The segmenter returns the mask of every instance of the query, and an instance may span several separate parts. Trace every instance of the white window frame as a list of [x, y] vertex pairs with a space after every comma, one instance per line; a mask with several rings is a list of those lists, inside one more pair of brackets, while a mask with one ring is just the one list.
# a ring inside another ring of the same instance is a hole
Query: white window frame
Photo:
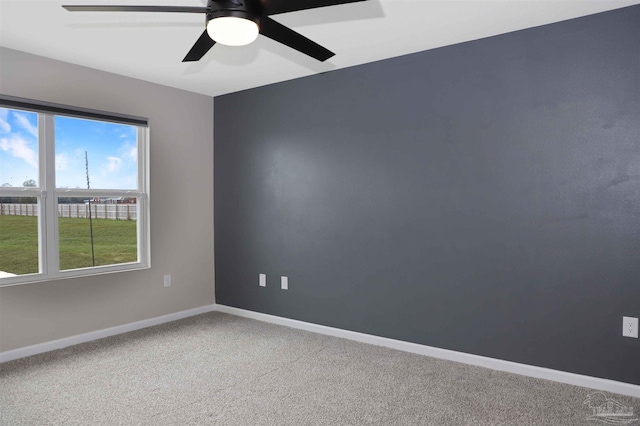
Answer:
[[[39, 272], [0, 278], [0, 287], [76, 277], [89, 276], [134, 270], [150, 268], [149, 201], [149, 126], [119, 121], [117, 115], [89, 110], [78, 110], [78, 114], [70, 114], [71, 107], [59, 107], [64, 113], [39, 110], [36, 103], [33, 109], [26, 107], [18, 107], [7, 104], [0, 97], [0, 107], [38, 113], [39, 179], [37, 187], [0, 187], [0, 197], [36, 197], [38, 201], [38, 240]], [[76, 189], [56, 188], [55, 179], [55, 147], [54, 120], [55, 116], [68, 116], [99, 121], [106, 121], [137, 126], [137, 144], [138, 190], [91, 189]], [[83, 197], [88, 198], [97, 196], [122, 197], [136, 197], [137, 261], [117, 264], [82, 268], [59, 271], [58, 197]], [[88, 111], [95, 115], [100, 114], [100, 119], [85, 115]], [[106, 117], [114, 117], [111, 121]]]

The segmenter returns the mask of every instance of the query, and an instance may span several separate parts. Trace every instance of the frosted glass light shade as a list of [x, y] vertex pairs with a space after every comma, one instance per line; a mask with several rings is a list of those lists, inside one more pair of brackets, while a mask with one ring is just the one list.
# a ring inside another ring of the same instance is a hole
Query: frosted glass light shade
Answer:
[[207, 31], [209, 36], [218, 43], [231, 46], [240, 46], [249, 44], [255, 40], [259, 33], [259, 28], [256, 23], [248, 19], [237, 17], [218, 17], [210, 20], [207, 24]]

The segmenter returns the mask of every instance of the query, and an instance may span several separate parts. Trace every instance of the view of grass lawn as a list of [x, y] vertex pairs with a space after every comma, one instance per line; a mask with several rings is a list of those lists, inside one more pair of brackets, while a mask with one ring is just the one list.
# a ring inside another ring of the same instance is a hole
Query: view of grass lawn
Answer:
[[[14, 216], [1, 215], [0, 220], [0, 271], [21, 275], [38, 272], [38, 226], [36, 217]], [[96, 266], [132, 262], [137, 261], [137, 240], [136, 221], [93, 219], [93, 226], [95, 261]], [[92, 267], [91, 242], [89, 219], [59, 218], [60, 270]]]
[[16, 274], [25, 274], [38, 272], [38, 228], [37, 217], [31, 217], [0, 215], [0, 271]]

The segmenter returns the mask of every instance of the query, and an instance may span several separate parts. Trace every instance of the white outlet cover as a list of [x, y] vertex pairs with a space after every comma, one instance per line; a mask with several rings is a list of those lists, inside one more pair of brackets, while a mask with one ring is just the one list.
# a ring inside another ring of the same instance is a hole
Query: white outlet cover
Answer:
[[171, 275], [164, 275], [164, 287], [170, 287], [171, 285]]
[[264, 287], [266, 287], [266, 274], [259, 274], [259, 286]]
[[288, 290], [288, 277], [284, 276], [282, 276], [281, 279], [281, 289], [286, 290]]
[[632, 317], [623, 317], [623, 336], [627, 337], [638, 338], [638, 318]]

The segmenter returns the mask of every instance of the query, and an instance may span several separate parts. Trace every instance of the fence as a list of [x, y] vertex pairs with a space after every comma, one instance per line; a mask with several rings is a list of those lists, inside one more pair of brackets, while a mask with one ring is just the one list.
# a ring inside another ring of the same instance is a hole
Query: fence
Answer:
[[[97, 219], [128, 220], [137, 220], [137, 204], [95, 204], [91, 203], [91, 212], [92, 218]], [[38, 211], [37, 204], [0, 204], [0, 215], [31, 216], [38, 216]], [[89, 204], [58, 204], [58, 216], [70, 218], [89, 218]]]

